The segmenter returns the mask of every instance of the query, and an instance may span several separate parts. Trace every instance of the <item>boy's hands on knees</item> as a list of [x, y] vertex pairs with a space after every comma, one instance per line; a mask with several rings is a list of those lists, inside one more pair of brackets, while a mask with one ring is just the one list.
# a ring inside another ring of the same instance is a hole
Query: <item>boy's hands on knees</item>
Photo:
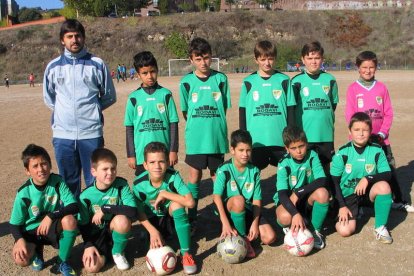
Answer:
[[28, 254], [26, 240], [25, 242], [24, 238], [19, 238], [21, 239], [17, 240], [13, 248], [13, 256], [16, 261], [23, 262], [28, 258]]
[[170, 166], [173, 166], [177, 164], [178, 162], [178, 156], [177, 152], [170, 152], [169, 154], [169, 158]]
[[295, 232], [306, 229], [306, 226], [303, 217], [298, 213], [292, 217], [291, 228], [291, 230]]
[[136, 168], [136, 158], [134, 157], [128, 157], [127, 159], [128, 165], [130, 168], [135, 170]]
[[104, 215], [104, 214], [100, 208], [94, 215], [92, 218], [92, 223], [94, 223], [96, 225], [101, 225], [102, 223], [102, 219]]
[[164, 245], [164, 241], [159, 231], [155, 229], [154, 230], [150, 232], [150, 247], [151, 249], [156, 248], [162, 247]]
[[339, 223], [344, 225], [348, 223], [350, 217], [351, 218], [352, 218], [352, 214], [348, 207], [344, 206], [339, 209], [338, 217], [338, 221]]
[[222, 230], [222, 232], [220, 238], [224, 238], [228, 236], [237, 236], [238, 234], [236, 229], [232, 228], [230, 224], [228, 223], [223, 223]]
[[259, 227], [258, 222], [256, 222], [254, 221], [251, 226], [247, 237], [250, 240], [248, 241], [252, 241], [258, 238], [259, 234]]
[[84, 264], [85, 267], [92, 267], [96, 265], [97, 258], [95, 257], [99, 256], [99, 252], [94, 245], [85, 249], [84, 252], [82, 260]]
[[41, 222], [37, 229], [37, 230], [36, 234], [39, 235], [46, 236], [49, 231], [50, 227], [51, 226], [53, 221], [50, 217], [46, 215], [42, 221]]
[[364, 195], [368, 186], [368, 182], [367, 178], [363, 177], [364, 178], [361, 178], [356, 187], [354, 193], [358, 195], [359, 196]]

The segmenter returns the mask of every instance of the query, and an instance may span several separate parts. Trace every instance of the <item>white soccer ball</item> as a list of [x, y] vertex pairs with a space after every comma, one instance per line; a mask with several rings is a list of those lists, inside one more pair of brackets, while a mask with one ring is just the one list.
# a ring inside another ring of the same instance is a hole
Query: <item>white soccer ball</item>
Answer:
[[284, 240], [284, 248], [291, 254], [295, 256], [305, 256], [309, 253], [310, 253], [314, 246], [314, 239], [312, 233], [307, 229], [304, 230], [296, 231], [289, 230], [285, 235]]
[[221, 259], [228, 263], [233, 264], [239, 263], [245, 259], [247, 252], [247, 248], [245, 240], [240, 236], [228, 236], [224, 238], [223, 238], [218, 241], [217, 249], [217, 253]]
[[171, 247], [167, 246], [163, 246], [163, 247], [151, 249], [148, 252], [146, 256], [146, 262], [147, 266], [150, 271], [159, 275], [166, 275], [174, 271], [177, 262], [177, 258], [175, 252]]

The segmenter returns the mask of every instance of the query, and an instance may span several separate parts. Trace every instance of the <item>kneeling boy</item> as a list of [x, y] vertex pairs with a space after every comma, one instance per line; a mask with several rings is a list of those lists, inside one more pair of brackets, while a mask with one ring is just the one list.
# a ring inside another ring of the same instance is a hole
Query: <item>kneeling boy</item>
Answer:
[[65, 183], [59, 175], [51, 173], [51, 160], [49, 155], [44, 148], [33, 144], [29, 144], [22, 153], [22, 160], [25, 168], [26, 174], [30, 177], [23, 186], [20, 187], [15, 198], [10, 220], [10, 230], [15, 240], [15, 242], [12, 253], [15, 263], [20, 266], [26, 266], [30, 265], [33, 270], [38, 271], [42, 270], [44, 266], [43, 251], [44, 245], [51, 245], [55, 248], [59, 248], [58, 260], [59, 266], [59, 271], [64, 275], [75, 275], [74, 271], [67, 262], [77, 234], [77, 225], [74, 214], [78, 213], [78, 205], [73, 195]]
[[245, 238], [248, 250], [247, 257], [255, 257], [256, 255], [250, 243], [250, 242], [259, 237], [264, 244], [270, 244], [275, 241], [276, 237], [274, 230], [260, 214], [261, 210], [261, 201], [260, 170], [249, 162], [252, 150], [252, 138], [249, 132], [242, 130], [236, 130], [231, 135], [231, 143], [230, 151], [233, 157], [221, 165], [218, 169], [213, 191], [213, 199], [219, 213], [222, 224], [222, 230], [221, 237], [232, 235], [239, 235]]
[[277, 191], [274, 197], [276, 208], [276, 215], [278, 224], [282, 226], [285, 233], [289, 230], [288, 225], [292, 231], [298, 231], [306, 228], [304, 217], [309, 209], [312, 208], [311, 219], [311, 228], [315, 240], [314, 247], [320, 249], [325, 247], [324, 238], [320, 231], [328, 211], [329, 203], [329, 193], [326, 187], [326, 177], [322, 166], [317, 154], [312, 150], [307, 150], [307, 139], [305, 134], [301, 128], [288, 126], [283, 130], [283, 138], [287, 153], [283, 159], [279, 162], [278, 167], [276, 190]]
[[144, 153], [144, 167], [147, 171], [136, 177], [134, 182], [133, 191], [138, 200], [139, 214], [139, 219], [150, 235], [150, 248], [162, 247], [164, 243], [163, 237], [172, 236], [174, 227], [178, 238], [182, 257], [183, 269], [186, 274], [194, 274], [197, 270], [197, 266], [190, 252], [191, 237], [190, 236], [190, 226], [185, 208], [193, 208], [195, 203], [190, 191], [184, 183], [178, 172], [169, 167], [168, 150], [164, 144], [159, 142], [152, 142], [145, 146]]
[[97, 273], [105, 264], [112, 257], [116, 265], [119, 270], [125, 270], [129, 268], [129, 264], [124, 255], [124, 250], [127, 244], [130, 234], [132, 218], [136, 216], [136, 204], [132, 193], [126, 180], [117, 176], [117, 158], [113, 152], [104, 148], [99, 148], [92, 153], [91, 160], [92, 166], [91, 171], [95, 179], [94, 183], [83, 191], [80, 196], [80, 209], [79, 226], [84, 242], [85, 249], [82, 260], [86, 271], [89, 273]]

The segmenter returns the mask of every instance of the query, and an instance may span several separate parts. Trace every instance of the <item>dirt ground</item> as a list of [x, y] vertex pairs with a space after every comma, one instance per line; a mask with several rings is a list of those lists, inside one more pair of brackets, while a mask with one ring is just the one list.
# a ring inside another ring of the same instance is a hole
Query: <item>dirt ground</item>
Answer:
[[[395, 243], [386, 246], [376, 241], [373, 234], [373, 210], [366, 209], [365, 215], [359, 222], [360, 226], [356, 234], [349, 238], [342, 238], [334, 231], [333, 224], [328, 222], [323, 232], [327, 238], [327, 247], [321, 251], [313, 251], [309, 256], [301, 258], [289, 255], [282, 247], [282, 231], [276, 226], [272, 198], [275, 188], [275, 167], [269, 167], [262, 172], [262, 182], [264, 194], [264, 214], [277, 230], [278, 240], [273, 246], [255, 245], [258, 257], [236, 265], [229, 265], [220, 260], [216, 254], [216, 241], [221, 229], [220, 221], [213, 215], [211, 191], [213, 186], [206, 173], [204, 174], [199, 207], [199, 230], [193, 242], [200, 274], [207, 275], [289, 275], [293, 274], [314, 275], [413, 275], [414, 267], [413, 255], [414, 237], [414, 216], [403, 212], [391, 211], [389, 226]], [[1, 199], [0, 226], [0, 275], [28, 275], [35, 274], [28, 268], [20, 268], [14, 265], [11, 256], [13, 240], [8, 228], [8, 223], [15, 194], [26, 178], [20, 158], [21, 152], [28, 143], [35, 143], [43, 146], [50, 152], [53, 162], [53, 171], [57, 172], [51, 140], [50, 119], [50, 112], [43, 103], [41, 85], [31, 88], [26, 85], [19, 85], [8, 88], [0, 87], [0, 126], [2, 130], [0, 137], [0, 144], [2, 151], [0, 162], [1, 173], [0, 188], [3, 192]], [[390, 91], [395, 115], [391, 133], [391, 142], [398, 167], [398, 176], [407, 199], [410, 203], [414, 195], [412, 188], [414, 177], [414, 146], [412, 142], [405, 143], [406, 138], [414, 137], [414, 116], [410, 111], [414, 106], [414, 98], [412, 89], [414, 85], [414, 75], [412, 71], [381, 71], [376, 74], [378, 79], [386, 83]], [[118, 174], [132, 182], [133, 172], [127, 165], [125, 149], [125, 130], [123, 125], [124, 109], [127, 96], [140, 82], [127, 80], [128, 82], [116, 84], [118, 99], [117, 103], [105, 112], [105, 145], [118, 155]], [[133, 228], [133, 235], [127, 247], [127, 258], [133, 266], [122, 275], [150, 274], [145, 264], [145, 256], [147, 249], [140, 226], [135, 224]], [[335, 143], [336, 149], [347, 141], [347, 130], [344, 121], [345, 94], [347, 86], [358, 77], [356, 72], [335, 72], [340, 91], [340, 101], [336, 113], [336, 124]], [[238, 128], [238, 100], [241, 81], [245, 74], [234, 74], [229, 76], [233, 106], [228, 113], [229, 132]], [[184, 163], [184, 120], [180, 117], [180, 142], [179, 163], [176, 167], [186, 180], [187, 169]], [[164, 77], [159, 79], [160, 84], [172, 90], [177, 104], [179, 107], [178, 87], [179, 77]], [[82, 247], [78, 238], [70, 261], [76, 270], [81, 273], [81, 263]], [[46, 248], [45, 255], [47, 267], [37, 275], [47, 275], [53, 273], [52, 267], [56, 253], [52, 248]], [[103, 274], [121, 275], [113, 264], [104, 268]], [[181, 274], [182, 270], [179, 266], [174, 273]], [[178, 246], [172, 241], [173, 246]]]

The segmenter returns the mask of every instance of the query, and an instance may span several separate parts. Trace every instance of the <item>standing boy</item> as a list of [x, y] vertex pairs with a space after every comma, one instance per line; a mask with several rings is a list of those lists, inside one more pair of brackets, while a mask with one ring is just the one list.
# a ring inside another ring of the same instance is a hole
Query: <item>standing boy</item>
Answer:
[[295, 106], [295, 117], [296, 125], [302, 128], [306, 135], [309, 142], [309, 149], [315, 150], [318, 155], [326, 174], [329, 173], [329, 167], [334, 151], [334, 136], [335, 110], [339, 100], [337, 83], [335, 79], [331, 74], [321, 71], [321, 67], [323, 60], [324, 50], [319, 42], [315, 41], [304, 45], [302, 49], [302, 61], [306, 69], [305, 71], [295, 76], [292, 80], [293, 97], [288, 100], [288, 106]]
[[136, 216], [136, 204], [132, 193], [126, 180], [117, 176], [117, 158], [113, 152], [105, 148], [99, 148], [94, 151], [91, 157], [92, 169], [92, 174], [95, 178], [94, 184], [83, 191], [80, 196], [80, 205], [79, 228], [83, 237], [85, 250], [82, 259], [85, 270], [89, 273], [97, 273], [104, 266], [106, 262], [112, 258], [119, 270], [125, 270], [129, 268], [129, 264], [124, 255], [124, 250], [130, 237], [131, 223], [132, 218]]
[[168, 151], [164, 143], [157, 142], [151, 142], [144, 148], [144, 166], [147, 171], [136, 177], [134, 182], [133, 191], [138, 201], [139, 213], [139, 219], [150, 235], [150, 248], [156, 248], [164, 245], [163, 237], [166, 238], [174, 235], [173, 228], [178, 236], [182, 258], [183, 269], [186, 274], [194, 274], [197, 270], [197, 266], [190, 252], [191, 241], [190, 226], [185, 208], [190, 208], [194, 207], [194, 201], [190, 191], [184, 183], [178, 172], [171, 168], [169, 168]]
[[196, 70], [188, 74], [183, 77], [180, 84], [180, 103], [184, 118], [186, 121], [185, 136], [186, 154], [185, 162], [189, 165], [189, 176], [188, 187], [192, 194], [195, 201], [195, 206], [189, 210], [189, 216], [194, 232], [197, 214], [199, 183], [201, 179], [203, 169], [209, 168], [211, 177], [214, 179], [217, 168], [224, 160], [224, 154], [228, 152], [228, 147], [226, 113], [227, 109], [231, 107], [229, 87], [226, 75], [210, 68], [212, 59], [212, 53], [210, 45], [205, 39], [199, 38], [195, 38], [190, 42], [189, 51], [190, 60]]
[[77, 275], [67, 261], [70, 255], [77, 233], [77, 225], [74, 214], [78, 213], [78, 205], [74, 197], [61, 177], [58, 175], [51, 173], [51, 160], [49, 155], [45, 149], [33, 144], [29, 144], [22, 153], [22, 158], [26, 173], [30, 177], [23, 186], [20, 187], [15, 198], [10, 220], [10, 230], [15, 240], [12, 253], [15, 263], [22, 267], [30, 265], [33, 270], [39, 271], [44, 268], [43, 250], [45, 245], [51, 245], [55, 248], [59, 248], [58, 260], [59, 270], [63, 275]]
[[146, 51], [138, 53], [134, 57], [134, 65], [138, 75], [142, 82], [141, 86], [129, 95], [126, 106], [124, 124], [126, 127], [126, 142], [128, 162], [129, 167], [135, 170], [136, 177], [146, 170], [143, 165], [144, 159], [144, 147], [150, 142], [156, 141], [164, 143], [169, 150], [169, 165], [174, 166], [178, 161], [178, 116], [175, 103], [171, 92], [157, 83], [158, 70], [157, 61], [151, 52]]
[[261, 203], [262, 197], [260, 183], [260, 170], [249, 162], [252, 150], [252, 138], [249, 132], [242, 130], [236, 130], [231, 134], [230, 151], [233, 157], [221, 165], [217, 171], [217, 176], [214, 183], [213, 199], [218, 211], [222, 225], [222, 229], [221, 238], [230, 235], [240, 235], [245, 239], [248, 251], [247, 256], [252, 257], [257, 256], [250, 243], [259, 237], [264, 244], [270, 244], [274, 242], [276, 238], [275, 232], [270, 225], [261, 214]]
[[93, 178], [91, 174], [90, 159], [92, 153], [95, 149], [104, 146], [103, 131], [104, 121], [102, 111], [115, 103], [116, 99], [115, 91], [109, 70], [102, 60], [87, 52], [85, 46], [85, 30], [82, 24], [74, 19], [69, 19], [62, 23], [60, 34], [60, 41], [65, 48], [63, 54], [49, 63], [45, 71], [43, 85], [43, 94], [45, 103], [52, 111], [52, 118], [53, 144], [59, 172], [75, 196], [79, 196], [81, 189], [81, 170], [83, 173], [86, 187], [92, 184]]
[[287, 109], [287, 100], [290, 96], [291, 90], [290, 80], [288, 76], [273, 69], [273, 65], [277, 55], [277, 48], [270, 42], [265, 40], [257, 43], [254, 50], [255, 61], [258, 65], [259, 69], [244, 79], [240, 93], [239, 110], [239, 121], [240, 129], [248, 130], [252, 136], [253, 142], [253, 147], [251, 156], [253, 164], [261, 170], [265, 168], [270, 164], [276, 166], [279, 161], [286, 152], [284, 148], [282, 137], [282, 131], [287, 125], [288, 114]]
[[324, 237], [321, 233], [321, 229], [327, 213], [329, 205], [329, 194], [326, 188], [326, 177], [317, 154], [313, 151], [308, 149], [308, 144], [306, 135], [301, 129], [295, 126], [289, 126], [283, 132], [283, 138], [287, 152], [288, 152], [278, 165], [277, 181], [276, 188], [277, 192], [274, 197], [276, 208], [276, 215], [278, 224], [282, 226], [285, 233], [289, 230], [288, 225], [292, 231], [298, 231], [306, 228], [304, 216], [309, 217], [309, 213], [311, 208], [311, 222], [310, 226], [314, 237], [314, 248], [321, 249], [325, 247]]

